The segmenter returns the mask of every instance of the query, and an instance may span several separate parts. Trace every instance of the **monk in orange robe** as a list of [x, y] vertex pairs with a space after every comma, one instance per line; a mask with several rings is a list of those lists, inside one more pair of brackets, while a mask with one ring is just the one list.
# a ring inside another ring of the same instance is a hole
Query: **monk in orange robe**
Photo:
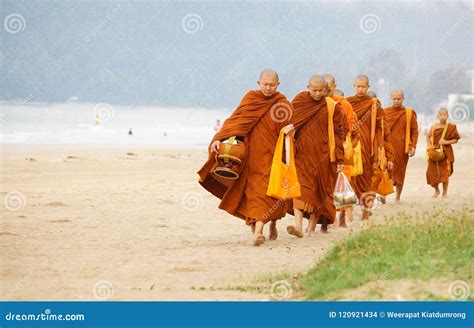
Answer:
[[418, 128], [416, 112], [410, 108], [403, 107], [404, 95], [403, 90], [393, 90], [391, 94], [392, 106], [385, 109], [384, 112], [384, 122], [386, 122], [386, 127], [389, 128], [392, 134], [390, 141], [393, 150], [394, 166], [392, 172], [392, 177], [396, 190], [396, 201], [399, 202], [403, 188], [406, 172], [409, 157], [414, 157], [418, 138]]
[[327, 96], [327, 86], [322, 76], [315, 75], [310, 78], [306, 91], [301, 92], [295, 96], [292, 102], [294, 112], [291, 121], [296, 130], [295, 135], [295, 146], [296, 150], [295, 161], [302, 196], [293, 200], [293, 209], [295, 217], [295, 225], [286, 227], [289, 233], [299, 238], [303, 237], [302, 226], [302, 221], [305, 214], [310, 217], [310, 226], [308, 230], [309, 235], [313, 235], [317, 223], [321, 223], [321, 233], [327, 233], [327, 226], [335, 220], [336, 210], [333, 199], [334, 186], [336, 178], [338, 172], [342, 171], [344, 156], [343, 149], [345, 113], [337, 102]]
[[383, 110], [379, 104], [375, 104], [374, 111], [372, 98], [367, 93], [370, 86], [368, 77], [365, 75], [358, 75], [354, 83], [355, 95], [346, 99], [351, 105], [358, 119], [359, 133], [361, 144], [361, 148], [363, 167], [363, 173], [352, 178], [351, 182], [357, 195], [359, 198], [359, 202], [362, 208], [362, 220], [366, 220], [369, 217], [375, 196], [375, 191], [372, 187], [372, 183], [373, 168], [374, 164], [379, 164], [380, 158], [375, 157], [383, 143], [382, 127], [383, 115]]
[[[357, 123], [356, 116], [353, 112], [352, 106], [344, 97], [343, 92], [339, 90], [337, 94], [335, 93], [337, 86], [334, 76], [330, 74], [324, 74], [323, 76], [328, 86], [328, 96], [335, 100], [341, 105], [345, 115], [345, 120], [344, 143], [351, 143], [353, 149], [359, 140], [359, 135]], [[352, 221], [353, 206], [347, 206], [347, 207], [340, 209], [339, 224], [340, 227], [347, 227], [345, 219], [347, 214], [349, 221]], [[351, 167], [350, 163], [344, 163], [344, 167], [343, 172], [347, 178], [350, 183], [351, 180]]]
[[[427, 138], [428, 149], [442, 148], [445, 155], [443, 159], [439, 161], [433, 161], [428, 159], [428, 163], [426, 175], [427, 183], [432, 186], [435, 190], [433, 197], [437, 198], [440, 194], [439, 185], [441, 182], [443, 186], [443, 192], [442, 197], [447, 198], [449, 179], [453, 172], [454, 154], [451, 144], [456, 144], [460, 138], [460, 136], [455, 125], [447, 122], [449, 116], [447, 108], [441, 108], [438, 112], [439, 123], [434, 124], [431, 128]], [[444, 138], [442, 138], [444, 128], [447, 124], [447, 129]]]
[[[221, 129], [214, 137], [209, 147], [209, 159], [198, 173], [200, 177], [199, 182], [203, 187], [221, 200], [219, 208], [239, 218], [245, 220], [246, 224], [251, 226], [253, 233], [253, 245], [258, 246], [264, 243], [263, 228], [265, 224], [271, 221], [270, 234], [269, 239], [277, 239], [276, 220], [286, 215], [285, 202], [266, 195], [274, 152], [280, 130], [285, 127], [285, 134], [292, 133], [293, 128], [289, 123], [293, 111], [290, 103], [283, 94], [277, 92], [279, 81], [277, 73], [273, 70], [267, 69], [262, 72], [258, 81], [259, 89], [250, 91], [244, 96], [236, 110], [232, 114], [224, 123]], [[233, 136], [243, 141], [246, 147], [246, 153], [238, 179], [229, 181], [214, 175], [213, 170], [215, 163], [215, 154], [218, 153], [221, 142]]]
[[[382, 155], [381, 148], [376, 156], [385, 156], [385, 158], [381, 159], [374, 164], [374, 168], [372, 178], [372, 189], [377, 191], [378, 187], [384, 176], [384, 171], [387, 170], [391, 177], [391, 172], [394, 166], [393, 149], [391, 142], [391, 130], [387, 125], [385, 121], [385, 113], [384, 111], [383, 122], [383, 126], [382, 130], [383, 134], [383, 144], [384, 152]], [[367, 94], [371, 97], [375, 105], [381, 106], [381, 102], [377, 97], [376, 93], [370, 90]], [[386, 196], [382, 195], [378, 195], [378, 199], [382, 204], [386, 204]], [[386, 166], [384, 166], [383, 162], [386, 162]]]

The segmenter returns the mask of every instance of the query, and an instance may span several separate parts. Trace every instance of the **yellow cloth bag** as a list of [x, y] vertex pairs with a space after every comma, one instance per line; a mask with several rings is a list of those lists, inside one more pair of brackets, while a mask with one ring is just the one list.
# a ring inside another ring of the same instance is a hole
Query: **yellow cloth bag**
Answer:
[[344, 155], [344, 165], [352, 165], [354, 164], [353, 155], [352, 138], [350, 134], [351, 133], [348, 133], [344, 142], [343, 141]]
[[393, 181], [389, 176], [389, 174], [387, 170], [385, 170], [384, 169], [382, 178], [377, 188], [377, 193], [383, 196], [386, 196], [394, 192]]
[[363, 167], [361, 149], [361, 144], [359, 140], [356, 145], [353, 149], [353, 163], [354, 163], [351, 167], [351, 174], [350, 172], [351, 177], [359, 175], [363, 173]]
[[[283, 128], [280, 132], [279, 138], [276, 146], [272, 163], [268, 187], [266, 195], [283, 200], [300, 197], [301, 195], [300, 185], [298, 181], [294, 157], [294, 147], [293, 138], [285, 136]], [[283, 148], [285, 142], [286, 148], [286, 163], [282, 162]]]

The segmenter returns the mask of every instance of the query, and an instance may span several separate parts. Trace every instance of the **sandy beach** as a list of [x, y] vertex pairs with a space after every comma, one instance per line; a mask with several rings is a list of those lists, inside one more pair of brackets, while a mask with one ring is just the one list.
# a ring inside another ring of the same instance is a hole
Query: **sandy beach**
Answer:
[[[295, 239], [286, 233], [286, 227], [294, 218], [288, 215], [278, 223], [279, 235], [278, 241], [269, 241], [259, 248], [250, 246], [251, 239], [250, 230], [242, 221], [218, 209], [218, 200], [198, 185], [196, 172], [207, 158], [206, 150], [166, 149], [119, 147], [106, 149], [57, 146], [1, 146], [1, 210], [0, 236], [1, 258], [1, 300], [271, 300], [263, 280], [284, 272], [294, 274], [305, 273], [335, 242], [364, 227], [358, 209], [349, 228], [331, 228], [328, 235], [319, 234], [312, 238]], [[421, 156], [414, 157], [409, 163], [405, 188], [400, 205], [393, 204], [393, 195], [388, 196], [388, 204], [377, 206], [370, 222], [382, 222], [384, 216], [402, 210], [411, 213], [437, 208], [447, 210], [470, 204], [473, 200], [472, 171], [474, 167], [472, 142], [464, 134], [460, 144], [454, 146], [456, 158], [454, 173], [450, 181], [449, 200], [431, 199], [432, 189], [425, 183], [425, 159]], [[241, 286], [262, 286], [251, 291]], [[420, 145], [417, 152], [423, 152], [425, 148]]]

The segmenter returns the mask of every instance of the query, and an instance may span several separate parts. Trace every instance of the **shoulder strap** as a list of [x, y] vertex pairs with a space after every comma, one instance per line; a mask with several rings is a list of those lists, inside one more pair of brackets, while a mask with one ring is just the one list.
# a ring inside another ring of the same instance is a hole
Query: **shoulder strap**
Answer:
[[405, 142], [405, 153], [408, 153], [410, 148], [411, 137], [410, 133], [411, 133], [410, 129], [411, 125], [411, 119], [413, 110], [410, 107], [406, 107], [406, 123]]
[[337, 103], [336, 101], [329, 97], [326, 97], [326, 100], [328, 112], [328, 135], [329, 143], [330, 159], [331, 163], [336, 161], [335, 152], [335, 141], [334, 128], [333, 119], [335, 107]]
[[371, 155], [375, 154], [374, 153], [374, 149], [375, 145], [374, 146], [375, 140], [376, 123], [377, 109], [377, 99], [375, 98], [372, 99], [371, 118]]

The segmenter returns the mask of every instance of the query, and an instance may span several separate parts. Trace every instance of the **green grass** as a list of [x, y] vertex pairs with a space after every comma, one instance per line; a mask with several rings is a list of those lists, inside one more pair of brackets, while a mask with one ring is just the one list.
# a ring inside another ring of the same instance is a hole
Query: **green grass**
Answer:
[[[427, 281], [431, 279], [439, 279], [462, 280], [472, 286], [473, 279], [474, 237], [474, 210], [467, 208], [463, 208], [455, 211], [440, 211], [433, 213], [426, 212], [409, 217], [404, 211], [387, 218], [385, 224], [373, 224], [358, 234], [346, 239], [331, 249], [326, 257], [321, 261], [303, 278], [299, 281], [304, 297], [311, 300], [318, 299], [330, 300], [339, 298], [346, 292], [369, 283], [377, 285], [389, 284], [390, 280], [405, 279], [417, 281]], [[369, 291], [368, 299], [380, 299], [379, 288], [375, 288]], [[426, 299], [437, 299], [434, 295], [427, 295]]]

